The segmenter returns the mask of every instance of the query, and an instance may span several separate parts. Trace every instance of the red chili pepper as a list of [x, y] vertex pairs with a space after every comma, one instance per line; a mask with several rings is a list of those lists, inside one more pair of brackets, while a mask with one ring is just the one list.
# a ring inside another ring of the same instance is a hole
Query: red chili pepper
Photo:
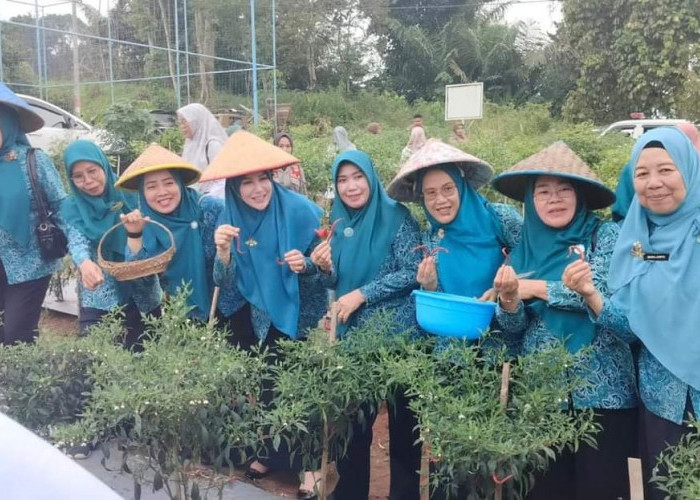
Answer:
[[501, 486], [511, 479], [513, 478], [513, 474], [509, 475], [502, 479], [499, 479], [496, 474], [496, 472], [494, 472], [492, 476], [492, 478], [495, 484]]
[[575, 254], [579, 256], [581, 261], [585, 261], [585, 250], [583, 246], [581, 245], [571, 245], [568, 250], [568, 254], [569, 258], [572, 254]]
[[330, 228], [326, 227], [315, 230], [316, 236], [324, 240], [329, 240], [333, 236], [338, 225], [342, 218], [340, 218], [333, 222]]
[[241, 250], [241, 248], [240, 244], [241, 244], [240, 236], [236, 236], [234, 239], [236, 240], [236, 250], [239, 254], [243, 254], [246, 253]]
[[506, 247], [502, 247], [502, 253], [504, 256], [504, 261], [503, 265], [508, 266], [510, 265], [511, 258], [510, 255], [510, 249]]
[[431, 250], [428, 246], [424, 245], [418, 245], [412, 249], [413, 252], [420, 251], [423, 253], [423, 258], [430, 257], [435, 257], [438, 253], [442, 252], [449, 253], [449, 250], [443, 247], [439, 246], [435, 247]]

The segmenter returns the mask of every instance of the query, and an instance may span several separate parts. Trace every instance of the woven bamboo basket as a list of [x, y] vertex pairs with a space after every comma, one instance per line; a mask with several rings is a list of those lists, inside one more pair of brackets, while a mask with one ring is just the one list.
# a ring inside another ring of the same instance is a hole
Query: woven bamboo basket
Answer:
[[176, 249], [174, 237], [171, 231], [164, 225], [155, 221], [149, 220], [148, 222], [159, 226], [166, 231], [170, 239], [171, 245], [165, 252], [150, 258], [140, 260], [125, 262], [111, 262], [103, 258], [102, 253], [102, 245], [107, 236], [119, 227], [125, 225], [122, 221], [108, 230], [102, 237], [98, 245], [97, 253], [98, 265], [110, 274], [118, 281], [127, 281], [145, 277], [163, 272], [171, 261]]

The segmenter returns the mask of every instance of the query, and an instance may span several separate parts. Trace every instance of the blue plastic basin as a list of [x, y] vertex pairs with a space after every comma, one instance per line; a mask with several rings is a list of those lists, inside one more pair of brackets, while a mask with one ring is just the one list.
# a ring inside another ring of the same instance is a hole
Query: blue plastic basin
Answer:
[[437, 292], [431, 292], [415, 290], [411, 293], [415, 296], [417, 321], [420, 326], [428, 332], [440, 336], [462, 338], [477, 340], [488, 328], [495, 311], [496, 306], [495, 302], [481, 302], [473, 298]]

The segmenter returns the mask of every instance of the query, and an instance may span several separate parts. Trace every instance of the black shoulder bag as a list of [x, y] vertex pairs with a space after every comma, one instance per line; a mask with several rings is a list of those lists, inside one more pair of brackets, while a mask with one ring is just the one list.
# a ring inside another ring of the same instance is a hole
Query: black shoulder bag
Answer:
[[63, 232], [56, 223], [54, 219], [55, 215], [49, 211], [44, 191], [42, 189], [38, 180], [36, 169], [35, 148], [31, 148], [27, 151], [26, 162], [27, 170], [38, 211], [39, 222], [36, 228], [36, 233], [41, 255], [46, 260], [53, 260], [61, 258], [67, 253], [67, 238]]

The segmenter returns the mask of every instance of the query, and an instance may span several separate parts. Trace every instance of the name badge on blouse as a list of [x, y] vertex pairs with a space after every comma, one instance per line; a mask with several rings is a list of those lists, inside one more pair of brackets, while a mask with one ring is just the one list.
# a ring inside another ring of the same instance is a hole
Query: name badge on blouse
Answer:
[[645, 261], [650, 261], [654, 262], [667, 261], [669, 260], [669, 253], [657, 253], [645, 252], [642, 247], [641, 242], [637, 241], [633, 245], [631, 252], [630, 252], [632, 257], [641, 259]]

